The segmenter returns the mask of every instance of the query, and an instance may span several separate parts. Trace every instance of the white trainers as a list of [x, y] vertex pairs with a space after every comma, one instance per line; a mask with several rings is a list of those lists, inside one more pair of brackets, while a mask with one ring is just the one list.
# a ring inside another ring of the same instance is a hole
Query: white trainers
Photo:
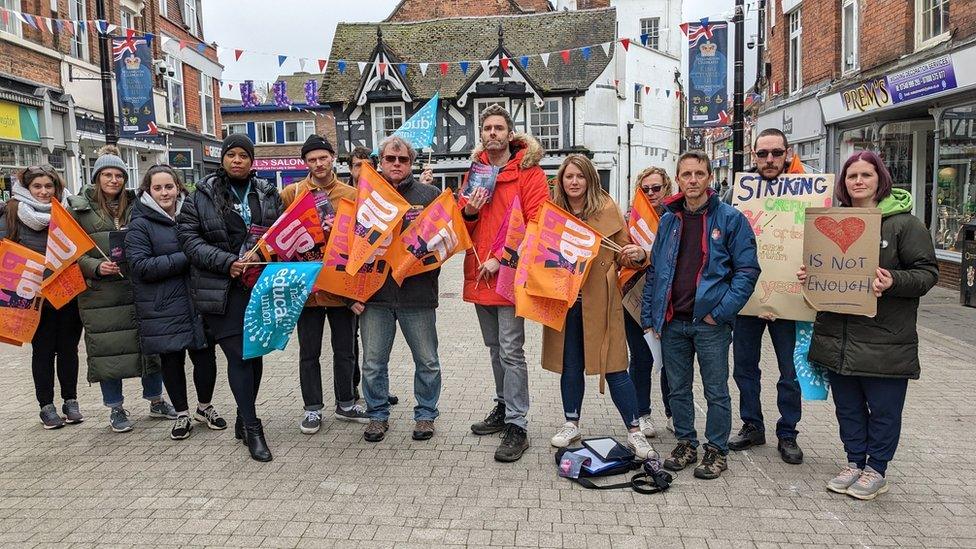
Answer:
[[860, 500], [871, 500], [878, 496], [888, 491], [888, 484], [884, 476], [879, 473], [869, 466], [866, 466], [856, 482], [847, 489], [846, 494]]
[[578, 426], [572, 422], [566, 422], [551, 439], [551, 445], [558, 448], [566, 448], [573, 442], [579, 440], [581, 436], [581, 432]]
[[650, 414], [639, 417], [639, 423], [640, 431], [647, 437], [652, 438], [656, 436], [656, 430], [651, 420]]
[[841, 494], [847, 494], [847, 490], [860, 478], [862, 471], [855, 463], [848, 463], [846, 467], [835, 477], [829, 481], [826, 486], [827, 490]]
[[627, 445], [639, 459], [644, 460], [644, 459], [653, 458], [657, 459], [659, 455], [643, 433], [641, 431], [629, 432], [627, 441]]

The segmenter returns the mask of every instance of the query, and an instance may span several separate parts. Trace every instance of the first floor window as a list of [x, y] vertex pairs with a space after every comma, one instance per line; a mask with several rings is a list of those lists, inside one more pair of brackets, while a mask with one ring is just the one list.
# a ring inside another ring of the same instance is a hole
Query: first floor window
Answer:
[[561, 110], [561, 100], [558, 98], [545, 99], [542, 107], [537, 107], [533, 102], [530, 112], [532, 133], [540, 142], [546, 150], [557, 150], [561, 148], [560, 116]]
[[247, 127], [245, 123], [231, 123], [229, 124], [224, 124], [222, 127], [222, 138], [225, 138], [230, 135], [237, 134], [247, 134]]
[[302, 143], [311, 135], [315, 133], [314, 121], [308, 120], [303, 121], [285, 121], [284, 126], [285, 142], [294, 143]]
[[846, 73], [856, 70], [858, 66], [858, 36], [859, 32], [858, 19], [858, 4], [857, 0], [845, 0], [843, 5], [842, 14], [842, 72]]
[[121, 148], [122, 158], [126, 165], [126, 170], [128, 175], [127, 188], [134, 189], [138, 187], [140, 183], [139, 174], [139, 151], [132, 148]]
[[642, 91], [641, 86], [635, 86], [634, 93], [634, 119], [638, 121], [642, 120], [642, 97], [641, 93]]
[[255, 124], [256, 134], [256, 143], [261, 144], [272, 144], [276, 143], [275, 122], [258, 122]]
[[378, 104], [373, 106], [374, 145], [378, 146], [381, 141], [386, 137], [393, 134], [404, 122], [404, 108], [402, 104]]
[[183, 84], [183, 72], [182, 61], [178, 58], [172, 55], [166, 55], [166, 61], [167, 65], [173, 72], [173, 76], [165, 76], [167, 96], [167, 114], [169, 123], [182, 126], [185, 126], [185, 110]]
[[659, 49], [659, 36], [660, 18], [656, 17], [652, 18], [645, 18], [640, 20], [641, 36], [647, 35], [647, 46], [654, 49]]
[[[87, 61], [89, 59], [88, 36], [88, 31], [84, 32], [78, 32], [70, 34], [70, 55], [79, 59]], [[69, 18], [76, 21], [80, 21], [87, 20], [87, 2], [84, 0], [69, 0]], [[92, 24], [89, 20], [86, 25]]]
[[798, 91], [802, 88], [802, 35], [801, 10], [798, 9], [788, 15], [789, 38], [788, 67], [789, 92], [794, 93]]
[[200, 79], [201, 123], [201, 127], [202, 133], [209, 135], [214, 135], [215, 116], [213, 78], [201, 72]]
[[[8, 12], [8, 16], [5, 23], [3, 19], [0, 19], [0, 31], [6, 32], [18, 36], [22, 36], [22, 31], [21, 24], [17, 18]], [[21, 9], [21, 0], [0, 0], [0, 8], [19, 12]]]
[[916, 0], [916, 47], [924, 46], [926, 42], [928, 42], [938, 38], [945, 33], [949, 31], [949, 0]]

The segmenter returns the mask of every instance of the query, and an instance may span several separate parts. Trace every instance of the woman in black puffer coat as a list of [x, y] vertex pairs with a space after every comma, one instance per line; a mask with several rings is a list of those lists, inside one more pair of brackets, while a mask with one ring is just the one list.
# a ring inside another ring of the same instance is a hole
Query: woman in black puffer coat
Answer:
[[168, 166], [153, 166], [143, 177], [125, 240], [125, 250], [133, 284], [136, 313], [140, 326], [140, 342], [143, 352], [160, 355], [163, 381], [177, 413], [170, 437], [175, 440], [188, 438], [192, 430], [187, 399], [187, 388], [184, 367], [188, 350], [193, 367], [193, 375], [198, 401], [193, 418], [215, 430], [223, 430], [228, 426], [211, 404], [216, 380], [216, 362], [214, 345], [206, 339], [202, 318], [191, 302], [189, 288], [189, 261], [179, 245], [176, 233], [176, 218], [185, 201], [186, 191], [175, 170]]

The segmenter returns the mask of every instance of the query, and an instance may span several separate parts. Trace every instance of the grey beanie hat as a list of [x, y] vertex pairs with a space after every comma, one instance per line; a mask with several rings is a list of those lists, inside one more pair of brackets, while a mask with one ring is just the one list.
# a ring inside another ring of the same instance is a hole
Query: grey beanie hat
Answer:
[[113, 154], [103, 154], [102, 156], [98, 157], [94, 165], [93, 170], [92, 182], [97, 183], [99, 174], [103, 169], [110, 168], [115, 168], [120, 170], [123, 174], [123, 180], [128, 183], [128, 176], [127, 167], [123, 160], [120, 157]]

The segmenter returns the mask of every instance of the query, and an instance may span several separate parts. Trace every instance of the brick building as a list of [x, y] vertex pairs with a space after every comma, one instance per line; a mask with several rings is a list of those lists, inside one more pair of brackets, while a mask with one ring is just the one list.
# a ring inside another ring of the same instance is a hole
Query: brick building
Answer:
[[960, 244], [963, 224], [974, 221], [976, 213], [976, 0], [769, 0], [766, 13], [766, 50], [772, 73], [758, 128], [777, 127], [785, 131], [805, 162], [821, 170], [838, 172], [845, 159], [857, 150], [870, 149], [881, 153], [898, 187], [912, 192], [914, 200], [914, 214], [924, 221], [934, 239], [942, 273], [940, 284], [958, 288], [961, 261]]

